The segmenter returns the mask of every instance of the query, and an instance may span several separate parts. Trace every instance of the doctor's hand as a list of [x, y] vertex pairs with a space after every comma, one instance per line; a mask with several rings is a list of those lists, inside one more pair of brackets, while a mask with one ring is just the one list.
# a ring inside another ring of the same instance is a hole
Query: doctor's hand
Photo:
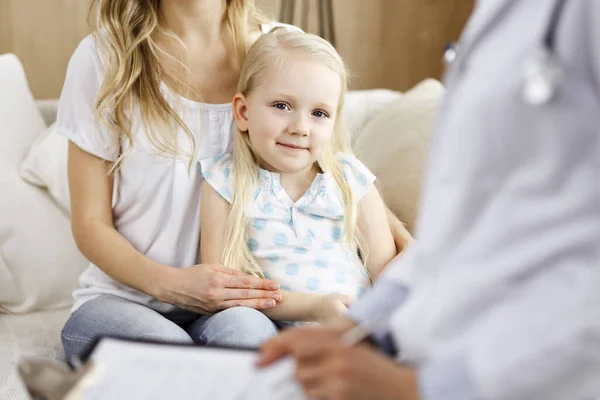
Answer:
[[382, 354], [370, 345], [364, 343], [353, 347], [347, 347], [341, 343], [341, 336], [347, 328], [336, 327], [306, 327], [289, 330], [266, 343], [262, 348], [259, 366], [266, 366], [287, 353], [296, 359], [296, 378], [303, 388], [307, 397], [322, 400], [355, 399], [392, 400], [419, 400], [416, 375], [413, 370], [397, 363], [392, 359]]

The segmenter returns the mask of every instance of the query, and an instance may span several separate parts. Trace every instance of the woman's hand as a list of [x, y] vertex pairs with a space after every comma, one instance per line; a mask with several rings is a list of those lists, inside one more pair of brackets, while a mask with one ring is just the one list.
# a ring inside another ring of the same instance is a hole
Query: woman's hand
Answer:
[[282, 299], [279, 289], [279, 285], [273, 281], [252, 276], [243, 273], [217, 264], [200, 264], [187, 268], [170, 268], [165, 274], [164, 279], [159, 280], [160, 287], [156, 288], [151, 295], [161, 301], [172, 304], [184, 309], [203, 314], [211, 314], [227, 308], [239, 306], [248, 307], [260, 310], [272, 308]]
[[296, 359], [296, 378], [303, 388], [308, 398], [333, 400], [350, 399], [362, 399], [385, 400], [390, 399], [419, 400], [416, 374], [414, 370], [401, 365], [365, 343], [350, 348], [342, 343], [341, 338], [344, 328], [303, 327], [287, 331], [272, 339], [263, 346], [259, 366], [265, 366], [280, 358], [284, 354], [289, 354]]
[[311, 304], [310, 313], [313, 316], [314, 320], [323, 324], [328, 324], [337, 321], [344, 316], [353, 299], [349, 296], [338, 294], [329, 294], [320, 296]]

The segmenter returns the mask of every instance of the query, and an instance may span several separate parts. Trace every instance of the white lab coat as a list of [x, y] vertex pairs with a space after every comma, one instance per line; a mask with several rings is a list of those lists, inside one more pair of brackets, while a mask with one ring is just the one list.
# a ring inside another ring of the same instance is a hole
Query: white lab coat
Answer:
[[463, 36], [459, 56], [448, 71], [446, 96], [433, 138], [428, 177], [424, 190], [416, 236], [417, 244], [409, 250], [400, 264], [388, 270], [385, 276], [410, 287], [411, 295], [392, 317], [392, 328], [405, 360], [431, 367], [453, 358], [464, 358], [471, 379], [482, 398], [514, 400], [590, 399], [600, 396], [600, 0], [567, 0], [557, 30], [556, 52], [564, 67], [564, 80], [554, 98], [547, 105], [531, 106], [522, 101], [524, 61], [540, 44], [556, 0], [480, 0]]

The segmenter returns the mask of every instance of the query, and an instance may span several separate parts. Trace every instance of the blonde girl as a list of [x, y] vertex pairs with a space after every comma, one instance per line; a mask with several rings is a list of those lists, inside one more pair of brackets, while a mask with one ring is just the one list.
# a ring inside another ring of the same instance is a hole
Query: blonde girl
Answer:
[[206, 262], [222, 263], [250, 275], [272, 279], [281, 285], [283, 299], [279, 305], [262, 311], [273, 320], [296, 321], [325, 321], [336, 316], [367, 287], [396, 253], [384, 203], [373, 184], [375, 177], [350, 153], [347, 135], [341, 123], [341, 113], [346, 87], [346, 70], [342, 59], [328, 42], [314, 35], [281, 29], [276, 29], [260, 38], [248, 52], [233, 105], [237, 129], [232, 154], [214, 156], [200, 161], [205, 180], [202, 190], [201, 234], [201, 257]]
[[67, 357], [76, 356], [101, 335], [154, 340], [255, 346], [276, 333], [273, 323], [258, 310], [274, 306], [281, 298], [276, 282], [198, 260], [200, 212], [199, 208], [201, 175], [192, 166], [198, 158], [224, 152], [231, 146], [233, 123], [231, 99], [235, 93], [242, 63], [247, 49], [256, 39], [276, 25], [265, 20], [257, 11], [250, 0], [93, 0], [90, 7], [96, 32], [82, 41], [71, 58], [60, 102], [57, 130], [69, 139], [69, 179], [74, 237], [78, 247], [91, 264], [81, 277], [81, 287], [74, 292], [75, 305], [61, 335]]

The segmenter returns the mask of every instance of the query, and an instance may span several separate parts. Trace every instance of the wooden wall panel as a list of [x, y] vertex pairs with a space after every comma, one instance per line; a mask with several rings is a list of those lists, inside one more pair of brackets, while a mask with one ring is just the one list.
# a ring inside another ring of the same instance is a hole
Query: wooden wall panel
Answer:
[[[439, 78], [443, 72], [441, 59], [445, 46], [458, 38], [474, 6], [474, 0], [333, 0], [334, 19], [338, 51], [343, 56], [355, 78], [355, 88], [367, 88], [384, 87], [399, 90], [406, 90], [424, 78], [431, 77]], [[307, 2], [309, 9], [307, 31], [318, 34], [318, 0], [297, 0], [294, 15], [294, 24], [302, 25], [302, 4]], [[279, 15], [279, 0], [257, 0], [261, 7], [275, 16]]]
[[24, 66], [30, 86], [36, 98], [53, 98], [59, 96], [68, 61], [78, 43], [88, 32], [86, 17], [88, 1], [79, 0], [0, 0], [0, 22], [3, 26], [6, 20], [8, 28], [0, 27], [0, 53], [12, 52], [18, 55]]
[[[333, 0], [336, 35], [339, 51], [346, 61], [355, 79], [355, 88], [367, 88], [384, 87], [404, 91], [426, 77], [440, 77], [442, 69], [441, 54], [446, 43], [456, 39], [472, 9], [474, 0]], [[86, 17], [89, 0], [0, 0], [0, 53], [13, 52], [22, 60], [35, 98], [53, 98], [59, 96], [68, 61], [77, 44], [88, 32]], [[317, 0], [296, 0], [295, 24], [301, 24], [301, 11], [304, 3], [308, 6], [309, 12], [307, 31], [318, 33]], [[259, 6], [274, 16], [279, 17], [280, 0], [256, 0]]]

